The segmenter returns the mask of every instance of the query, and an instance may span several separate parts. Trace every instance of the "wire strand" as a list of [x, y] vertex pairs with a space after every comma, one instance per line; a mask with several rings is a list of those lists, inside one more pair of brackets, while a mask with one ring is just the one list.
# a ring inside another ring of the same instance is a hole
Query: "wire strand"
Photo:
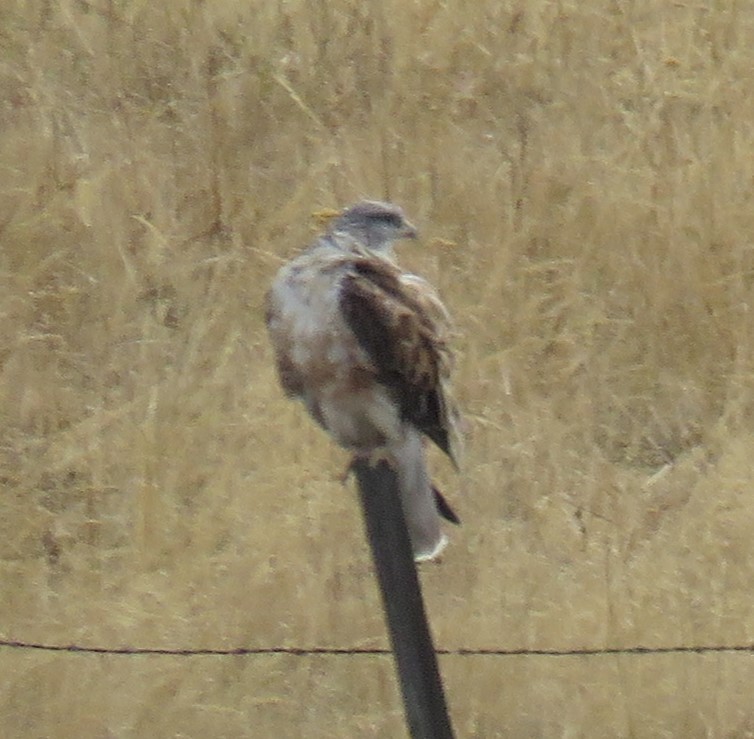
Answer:
[[[289, 646], [217, 648], [174, 648], [121, 646], [117, 647], [77, 644], [55, 644], [20, 640], [0, 639], [0, 648], [35, 651], [124, 656], [171, 656], [175, 657], [281, 655], [304, 657], [319, 656], [377, 656], [392, 655], [391, 649], [378, 647], [372, 648], [305, 647]], [[438, 655], [468, 657], [478, 656], [499, 657], [524, 656], [545, 657], [584, 657], [618, 655], [649, 655], [694, 653], [698, 654], [715, 653], [754, 653], [754, 644], [742, 645], [706, 645], [688, 646], [684, 645], [653, 647], [643, 646], [604, 648], [550, 649], [543, 648], [515, 648], [511, 649], [491, 648], [440, 648], [435, 650]]]

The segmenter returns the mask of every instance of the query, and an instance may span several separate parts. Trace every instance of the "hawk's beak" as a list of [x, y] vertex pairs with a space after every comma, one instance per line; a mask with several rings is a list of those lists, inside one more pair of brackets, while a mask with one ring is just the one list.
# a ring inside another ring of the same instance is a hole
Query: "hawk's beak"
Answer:
[[321, 228], [329, 227], [330, 223], [336, 218], [342, 215], [342, 211], [329, 208], [325, 208], [313, 212], [311, 215], [318, 227]]
[[419, 234], [417, 229], [414, 225], [407, 221], [406, 220], [400, 234], [402, 238], [411, 239], [417, 239]]

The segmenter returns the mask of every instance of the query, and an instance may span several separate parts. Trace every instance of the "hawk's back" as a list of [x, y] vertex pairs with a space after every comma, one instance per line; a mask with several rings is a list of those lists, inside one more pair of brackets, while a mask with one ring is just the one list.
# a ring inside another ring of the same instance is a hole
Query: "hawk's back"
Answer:
[[268, 328], [275, 351], [279, 377], [286, 394], [302, 399], [311, 415], [343, 446], [360, 450], [383, 445], [400, 427], [400, 417], [387, 390], [377, 383], [373, 364], [346, 322], [340, 309], [340, 296], [343, 279], [349, 274], [355, 255], [320, 242], [282, 268], [273, 283], [267, 298], [267, 318]]

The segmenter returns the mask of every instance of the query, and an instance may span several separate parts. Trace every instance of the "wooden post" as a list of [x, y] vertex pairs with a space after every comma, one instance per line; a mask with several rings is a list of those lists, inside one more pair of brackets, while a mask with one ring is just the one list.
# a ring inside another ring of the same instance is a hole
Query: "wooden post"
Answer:
[[352, 466], [357, 479], [363, 513], [398, 673], [409, 731], [412, 739], [454, 739], [437, 662], [398, 489], [398, 480], [394, 471], [385, 460], [371, 466], [368, 461], [356, 459]]

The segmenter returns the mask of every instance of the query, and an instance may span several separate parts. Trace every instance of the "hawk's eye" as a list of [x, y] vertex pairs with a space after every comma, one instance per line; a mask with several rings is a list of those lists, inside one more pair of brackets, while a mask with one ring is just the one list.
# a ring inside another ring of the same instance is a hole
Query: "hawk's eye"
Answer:
[[373, 220], [378, 223], [388, 225], [398, 229], [404, 225], [401, 217], [394, 213], [380, 213], [373, 216]]

